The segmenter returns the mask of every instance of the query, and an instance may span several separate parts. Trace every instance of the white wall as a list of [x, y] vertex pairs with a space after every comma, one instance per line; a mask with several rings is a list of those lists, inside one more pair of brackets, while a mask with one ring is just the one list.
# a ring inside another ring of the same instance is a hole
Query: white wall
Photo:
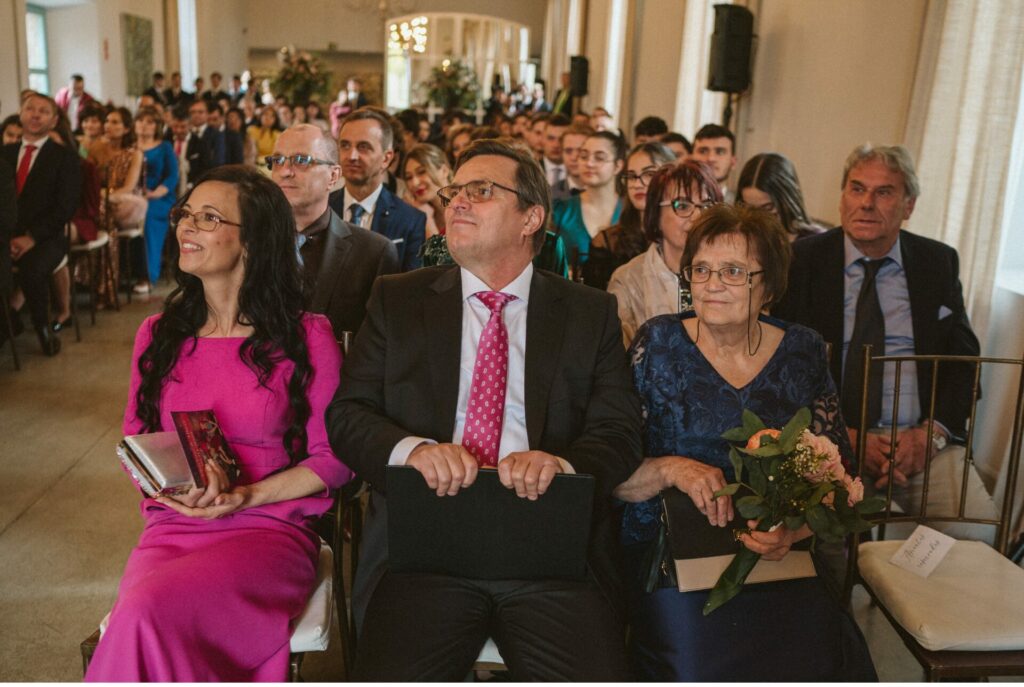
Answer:
[[[672, 126], [676, 100], [678, 79], [667, 78], [666, 66], [670, 66], [669, 72], [677, 65], [682, 47], [682, 37], [686, 3], [679, 0], [640, 0], [637, 6], [633, 48], [635, 70], [633, 96], [628, 112], [624, 112], [620, 124], [630, 129], [627, 133], [631, 135], [632, 125], [644, 117], [650, 115], [661, 117]], [[693, 132], [684, 132], [688, 137]]]
[[233, 73], [241, 74], [247, 67], [248, 26], [254, 17], [248, 3], [243, 0], [196, 0], [196, 13], [198, 62], [199, 71], [206, 81], [206, 87], [210, 87], [209, 74], [214, 71], [219, 71], [224, 78], [222, 88], [227, 91]]
[[52, 95], [68, 84], [70, 75], [74, 73], [81, 74], [85, 81], [86, 91], [100, 99], [106, 92], [102, 71], [102, 40], [82, 40], [83, 36], [95, 36], [99, 34], [97, 5], [90, 3], [66, 7], [46, 9], [48, 43], [49, 72]]
[[739, 164], [758, 152], [777, 151], [792, 159], [798, 171], [809, 211], [815, 217], [837, 222], [842, 165], [849, 152], [859, 143], [894, 144], [903, 142], [927, 0], [856, 0], [762, 0], [749, 5], [755, 16], [755, 31], [759, 34], [751, 92], [742, 101], [737, 128]]
[[18, 110], [18, 96], [21, 89], [27, 86], [27, 56], [24, 41], [25, 0], [0, 0], [0, 118]]

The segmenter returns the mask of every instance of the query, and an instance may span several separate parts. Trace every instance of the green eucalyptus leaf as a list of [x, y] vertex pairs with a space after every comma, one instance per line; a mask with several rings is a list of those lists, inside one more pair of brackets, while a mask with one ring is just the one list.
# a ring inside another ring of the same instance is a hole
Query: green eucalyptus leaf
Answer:
[[736, 505], [737, 509], [742, 516], [747, 519], [760, 519], [768, 514], [768, 508], [765, 504], [764, 500], [761, 496], [753, 495], [748, 495], [737, 500]]
[[768, 483], [767, 477], [762, 466], [759, 461], [751, 461], [748, 464], [748, 477], [751, 488], [757, 494], [762, 496], [766, 494]]
[[785, 454], [792, 452], [801, 433], [810, 425], [811, 419], [811, 414], [808, 408], [802, 406], [794, 415], [782, 430], [778, 440]]
[[784, 517], [784, 522], [787, 529], [795, 531], [801, 528], [805, 523], [805, 517], [802, 515], [792, 515]]
[[885, 509], [885, 500], [881, 497], [869, 497], [857, 503], [854, 507], [857, 512], [862, 515], [877, 513]]
[[744, 409], [742, 415], [743, 427], [749, 430], [749, 434], [748, 437], [766, 428], [765, 424], [763, 422], [758, 416], [748, 409]]
[[745, 444], [753, 433], [748, 430], [745, 427], [741, 426], [728, 430], [721, 435], [722, 438], [730, 442], [741, 442]]
[[731, 496], [735, 494], [739, 489], [741, 485], [740, 483], [731, 483], [713, 493], [715, 497], [727, 496]]
[[812, 506], [806, 510], [805, 515], [807, 523], [815, 534], [821, 536], [825, 536], [829, 534], [831, 527], [831, 523], [826, 512], [828, 509], [819, 504]]
[[729, 458], [734, 471], [734, 478], [738, 481], [742, 481], [742, 470], [743, 464], [742, 459], [734, 447], [730, 448]]

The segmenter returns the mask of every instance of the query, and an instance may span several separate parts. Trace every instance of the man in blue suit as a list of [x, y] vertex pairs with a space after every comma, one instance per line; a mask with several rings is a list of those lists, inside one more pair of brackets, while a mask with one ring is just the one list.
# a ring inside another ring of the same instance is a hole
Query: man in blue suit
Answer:
[[211, 167], [219, 166], [226, 163], [226, 152], [224, 134], [209, 124], [210, 104], [206, 101], [200, 98], [191, 103], [189, 107], [190, 123], [194, 134], [204, 142], [210, 152], [211, 158]]
[[345, 220], [385, 236], [395, 245], [402, 271], [409, 271], [420, 267], [422, 263], [420, 252], [425, 239], [426, 215], [398, 198], [384, 186], [388, 167], [395, 153], [393, 147], [394, 131], [387, 117], [382, 113], [370, 108], [360, 108], [343, 119], [339, 135], [339, 146], [345, 187], [331, 194], [330, 207]]

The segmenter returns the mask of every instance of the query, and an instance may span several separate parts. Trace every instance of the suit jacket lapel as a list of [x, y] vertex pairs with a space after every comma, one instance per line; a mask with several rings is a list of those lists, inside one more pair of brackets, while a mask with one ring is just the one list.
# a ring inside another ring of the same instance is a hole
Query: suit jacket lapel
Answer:
[[817, 296], [815, 305], [822, 314], [822, 327], [821, 334], [824, 340], [832, 344], [830, 366], [834, 380], [838, 386], [842, 377], [844, 329], [845, 324], [844, 305], [845, 296], [844, 245], [844, 234], [842, 228], [837, 228], [831, 238], [825, 252], [823, 265], [810, 267], [820, 270], [821, 279], [811, 283], [817, 282]]
[[550, 277], [535, 271], [532, 279], [527, 317], [525, 376], [526, 423], [529, 444], [531, 448], [539, 446], [547, 412], [547, 402], [552, 383], [558, 367], [566, 319], [565, 306], [560, 295], [555, 292], [550, 283]]
[[322, 260], [317, 276], [315, 289], [310, 304], [310, 311], [320, 313], [327, 312], [330, 305], [331, 295], [336, 292], [336, 284], [342, 277], [344, 260], [351, 249], [351, 243], [348, 239], [351, 235], [351, 229], [331, 210], [330, 224], [326, 233], [326, 243]]
[[47, 139], [34, 152], [35, 157], [25, 181], [25, 185], [22, 191], [23, 196], [35, 186], [34, 181], [40, 179], [44, 171], [50, 163], [50, 157], [58, 152], [53, 143], [52, 146]]
[[382, 187], [375, 209], [371, 226], [371, 230], [377, 233], [387, 236], [391, 238], [387, 232], [388, 218], [393, 205], [393, 199], [390, 193], [386, 187]]
[[456, 266], [442, 273], [430, 287], [424, 299], [422, 328], [430, 362], [429, 367], [433, 385], [436, 423], [440, 433], [437, 439], [449, 442], [454, 432], [460, 373], [462, 313], [462, 293], [460, 271]]
[[932, 296], [936, 293], [932, 278], [934, 273], [928, 269], [928, 262], [918, 254], [913, 235], [901, 229], [900, 234], [900, 248], [906, 279], [911, 308], [912, 326], [915, 344], [915, 353], [922, 353], [919, 343], [933, 331], [931, 326], [938, 314], [938, 305]]

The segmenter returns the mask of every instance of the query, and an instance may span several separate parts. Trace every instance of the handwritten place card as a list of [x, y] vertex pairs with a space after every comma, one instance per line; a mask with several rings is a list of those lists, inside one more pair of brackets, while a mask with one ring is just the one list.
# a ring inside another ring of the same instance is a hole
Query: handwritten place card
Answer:
[[922, 577], [927, 578], [941, 562], [956, 542], [954, 538], [923, 525], [919, 525], [893, 556], [890, 560], [891, 563]]

